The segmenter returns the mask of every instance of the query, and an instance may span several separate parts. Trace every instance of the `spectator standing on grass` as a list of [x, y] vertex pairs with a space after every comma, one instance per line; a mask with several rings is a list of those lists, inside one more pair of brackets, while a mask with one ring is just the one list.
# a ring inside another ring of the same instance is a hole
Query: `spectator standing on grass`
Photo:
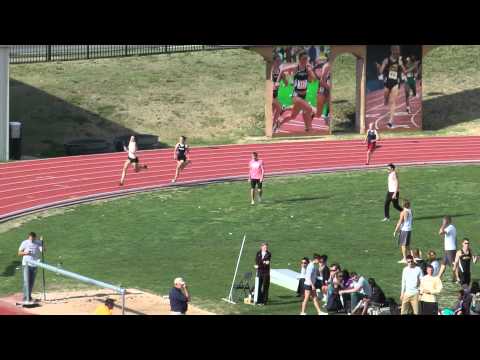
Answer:
[[113, 299], [106, 299], [105, 303], [100, 305], [99, 305], [95, 311], [95, 315], [113, 315], [114, 301]]
[[426, 270], [427, 274], [421, 279], [419, 291], [420, 295], [421, 315], [438, 315], [438, 306], [437, 295], [442, 291], [443, 287], [441, 280], [439, 277], [433, 275], [434, 269], [432, 265], [427, 265]]
[[23, 303], [30, 303], [33, 301], [32, 296], [32, 291], [34, 286], [37, 268], [36, 266], [27, 264], [27, 261], [36, 261], [40, 260], [40, 257], [43, 250], [43, 240], [36, 240], [36, 233], [32, 232], [28, 234], [28, 238], [22, 242], [19, 248], [18, 252], [18, 256], [22, 256], [23, 278]]
[[304, 295], [304, 287], [305, 279], [306, 269], [310, 261], [309, 260], [307, 257], [304, 257], [301, 262], [300, 274], [299, 279], [298, 277], [299, 282], [297, 290], [297, 297], [300, 297]]
[[474, 255], [470, 246], [470, 241], [468, 238], [464, 238], [461, 250], [457, 251], [455, 260], [453, 268], [457, 276], [460, 285], [465, 285], [469, 287], [471, 282], [471, 262], [476, 263], [478, 257]]
[[186, 315], [188, 308], [188, 302], [190, 301], [190, 297], [187, 286], [183, 278], [176, 278], [174, 281], [174, 287], [170, 291], [169, 296], [171, 311], [171, 315]]
[[319, 316], [325, 314], [321, 310], [316, 291], [315, 282], [316, 284], [318, 269], [317, 271], [316, 265], [319, 263], [321, 256], [317, 254], [314, 254], [313, 259], [308, 265], [306, 269], [304, 288], [305, 292], [304, 293], [304, 299], [301, 306], [301, 315], [306, 315], [306, 307], [311, 297]]
[[416, 265], [412, 256], [408, 255], [406, 259], [408, 265], [404, 269], [402, 274], [401, 291], [400, 299], [401, 303], [401, 315], [408, 315], [411, 309], [414, 315], [419, 315], [419, 291], [421, 279], [423, 278], [423, 274], [420, 268]]
[[401, 212], [404, 210], [399, 204], [399, 181], [395, 165], [390, 163], [388, 166], [388, 190], [385, 201], [384, 206], [384, 212], [385, 218], [381, 221], [386, 222], [390, 220], [390, 203], [393, 202], [394, 208]]
[[398, 242], [402, 252], [403, 258], [397, 263], [406, 263], [406, 257], [410, 247], [413, 225], [413, 215], [409, 199], [403, 201], [404, 208], [401, 212], [400, 217], [395, 229], [394, 234], [395, 238], [397, 233], [400, 229], [400, 234]]
[[263, 160], [260, 160], [257, 152], [252, 152], [252, 158], [249, 164], [249, 178], [248, 180], [251, 186], [251, 205], [255, 205], [255, 198], [260, 204], [262, 200], [264, 177], [265, 173]]
[[448, 265], [452, 268], [452, 282], [456, 282], [456, 274], [453, 267], [455, 260], [457, 248], [457, 238], [456, 240], [457, 232], [456, 227], [453, 225], [451, 216], [445, 216], [442, 223], [441, 227], [439, 231], [439, 235], [444, 236], [444, 248], [445, 252], [442, 264], [440, 271], [439, 276], [442, 277]]
[[267, 305], [269, 292], [270, 280], [270, 267], [272, 254], [268, 250], [268, 244], [263, 242], [260, 249], [261, 250], [257, 252], [255, 261], [256, 263], [255, 268], [257, 269], [259, 281], [258, 287], [258, 294], [257, 305]]

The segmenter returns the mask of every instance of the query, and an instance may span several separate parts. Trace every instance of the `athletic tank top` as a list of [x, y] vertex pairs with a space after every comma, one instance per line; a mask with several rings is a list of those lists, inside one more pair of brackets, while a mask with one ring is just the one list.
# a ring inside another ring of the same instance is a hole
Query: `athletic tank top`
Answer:
[[416, 71], [415, 64], [408, 64], [407, 67], [407, 76], [406, 74], [407, 79], [414, 79], [416, 74]]
[[406, 213], [406, 217], [402, 225], [401, 230], [402, 231], [412, 231], [413, 221], [413, 217], [412, 210], [410, 209], [405, 209]]
[[459, 261], [459, 267], [463, 274], [464, 273], [470, 273], [470, 266], [472, 258], [470, 251], [468, 254], [463, 251], [463, 248], [461, 251], [461, 255]]
[[294, 83], [295, 91], [305, 92], [307, 90], [308, 84], [308, 73], [307, 66], [305, 69], [301, 70], [299, 65], [294, 76]]
[[177, 149], [177, 156], [180, 157], [185, 157], [186, 155], [186, 151], [188, 147], [188, 145], [179, 143]]
[[396, 178], [396, 174], [397, 173], [393, 172], [389, 174], [388, 179], [388, 191], [392, 193], [396, 191], [396, 186], [398, 183], [398, 178]]
[[394, 60], [389, 56], [387, 66], [385, 67], [383, 75], [385, 80], [393, 82], [398, 82], [401, 78], [401, 69], [400, 65], [401, 57], [397, 58], [399, 59]]
[[130, 142], [128, 148], [128, 157], [132, 159], [135, 159], [136, 157], [136, 143]]
[[376, 133], [374, 130], [368, 130], [367, 136], [368, 142], [369, 143], [373, 142], [377, 138]]

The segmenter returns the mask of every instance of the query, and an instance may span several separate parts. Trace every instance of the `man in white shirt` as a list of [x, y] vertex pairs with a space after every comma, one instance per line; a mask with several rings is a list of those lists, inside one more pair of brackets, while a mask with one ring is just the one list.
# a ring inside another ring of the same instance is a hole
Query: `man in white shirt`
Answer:
[[453, 267], [455, 260], [457, 248], [457, 231], [454, 225], [453, 225], [451, 216], [444, 216], [442, 224], [439, 233], [440, 236], [444, 236], [444, 247], [445, 253], [442, 264], [440, 269], [439, 276], [442, 277], [448, 265], [452, 268], [452, 282], [456, 282], [456, 274]]
[[32, 232], [28, 234], [28, 239], [23, 241], [19, 247], [18, 256], [22, 256], [23, 276], [23, 303], [32, 303], [32, 292], [34, 285], [36, 274], [37, 266], [28, 265], [27, 261], [33, 260], [34, 261], [38, 261], [43, 251], [43, 240], [36, 240], [36, 234]]
[[408, 315], [410, 308], [415, 316], [419, 314], [419, 291], [421, 280], [423, 277], [423, 273], [420, 267], [417, 266], [414, 261], [413, 256], [409, 255], [408, 254], [407, 258], [407, 267], [405, 267], [402, 273], [401, 296], [400, 295], [401, 307], [401, 315]]
[[395, 209], [402, 213], [403, 209], [399, 204], [399, 180], [396, 172], [396, 168], [394, 164], [388, 164], [388, 190], [384, 206], [384, 212], [385, 218], [381, 221], [385, 222], [390, 220], [390, 203], [393, 203]]

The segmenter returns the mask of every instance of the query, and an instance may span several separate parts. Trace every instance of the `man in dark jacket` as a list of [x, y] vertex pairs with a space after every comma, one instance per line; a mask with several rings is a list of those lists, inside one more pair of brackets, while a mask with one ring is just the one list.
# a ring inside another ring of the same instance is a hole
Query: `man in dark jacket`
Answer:
[[258, 289], [258, 294], [257, 305], [266, 305], [268, 301], [268, 294], [270, 282], [270, 270], [271, 254], [268, 250], [268, 243], [262, 243], [260, 250], [256, 255], [255, 263], [256, 263], [255, 267], [257, 270], [259, 280]]

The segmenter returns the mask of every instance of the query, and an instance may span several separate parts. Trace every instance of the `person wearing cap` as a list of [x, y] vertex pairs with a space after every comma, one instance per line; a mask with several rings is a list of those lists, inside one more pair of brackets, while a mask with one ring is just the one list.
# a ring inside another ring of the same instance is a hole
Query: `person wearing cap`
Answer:
[[256, 265], [254, 266], [257, 271], [259, 281], [258, 286], [258, 294], [257, 305], [266, 305], [268, 301], [268, 295], [270, 283], [270, 266], [271, 258], [272, 254], [268, 250], [268, 244], [263, 242], [260, 249], [261, 250], [257, 252], [255, 260]]
[[99, 305], [95, 311], [95, 315], [113, 315], [114, 301], [113, 299], [106, 299], [105, 303], [100, 305]]
[[174, 281], [174, 287], [170, 291], [169, 296], [171, 311], [171, 315], [186, 315], [188, 308], [188, 302], [190, 301], [190, 297], [188, 291], [187, 286], [183, 278], [176, 278]]

